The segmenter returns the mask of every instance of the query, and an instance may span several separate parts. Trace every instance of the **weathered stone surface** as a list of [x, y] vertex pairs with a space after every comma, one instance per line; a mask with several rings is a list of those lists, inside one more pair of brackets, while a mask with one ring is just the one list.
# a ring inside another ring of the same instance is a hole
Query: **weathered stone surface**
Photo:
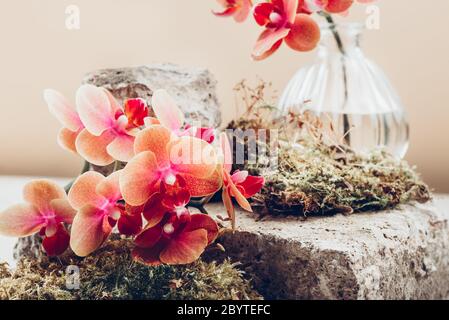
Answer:
[[[400, 210], [368, 214], [357, 214], [350, 216], [342, 216], [313, 218], [303, 221], [297, 218], [268, 217], [256, 222], [254, 215], [239, 212], [237, 216], [238, 230], [233, 234], [227, 234], [220, 241], [226, 249], [225, 255], [231, 256], [234, 260], [242, 262], [247, 272], [254, 277], [255, 286], [266, 298], [279, 299], [439, 299], [449, 297], [449, 227], [447, 221], [449, 217], [449, 197], [439, 197], [432, 203], [423, 205], [405, 206]], [[222, 208], [214, 204], [209, 211], [222, 214]]]
[[127, 98], [138, 98], [146, 99], [149, 104], [154, 90], [161, 89], [165, 89], [171, 94], [190, 121], [200, 121], [204, 125], [218, 127], [221, 122], [221, 116], [220, 109], [216, 93], [216, 81], [212, 75], [207, 69], [182, 67], [171, 64], [156, 64], [131, 68], [109, 69], [100, 70], [89, 73], [82, 82], [103, 87], [111, 91], [116, 98], [121, 101]]

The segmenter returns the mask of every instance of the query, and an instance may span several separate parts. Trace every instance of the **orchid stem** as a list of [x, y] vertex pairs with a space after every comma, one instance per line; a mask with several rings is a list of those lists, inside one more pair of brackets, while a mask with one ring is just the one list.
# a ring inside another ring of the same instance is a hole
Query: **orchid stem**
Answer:
[[[79, 176], [89, 171], [91, 166], [91, 164], [87, 161], [85, 161], [82, 169], [79, 175]], [[65, 192], [68, 194], [71, 189], [73, 185], [76, 180], [77, 179], [74, 179], [68, 184], [64, 187]]]

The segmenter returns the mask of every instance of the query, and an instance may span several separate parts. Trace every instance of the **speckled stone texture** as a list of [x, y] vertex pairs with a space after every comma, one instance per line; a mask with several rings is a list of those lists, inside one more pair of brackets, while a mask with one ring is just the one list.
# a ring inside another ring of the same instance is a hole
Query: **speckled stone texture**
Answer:
[[204, 126], [218, 127], [221, 123], [221, 114], [216, 92], [216, 81], [212, 74], [206, 69], [200, 68], [191, 68], [183, 67], [171, 64], [155, 64], [151, 65], [130, 68], [108, 69], [100, 70], [89, 73], [82, 82], [106, 88], [111, 91], [118, 100], [122, 101], [127, 98], [141, 98], [146, 100], [149, 105], [154, 90], [163, 89], [168, 91], [176, 101], [181, 109], [186, 115], [189, 122], [196, 121], [200, 121]]
[[[267, 217], [257, 222], [254, 215], [239, 212], [237, 216], [238, 230], [233, 234], [227, 234], [220, 241], [226, 249], [225, 254], [242, 263], [246, 271], [254, 278], [255, 286], [266, 298], [275, 299], [444, 299], [449, 297], [449, 227], [447, 221], [449, 217], [449, 197], [438, 196], [432, 203], [405, 206], [399, 210], [385, 212], [347, 216], [338, 215], [333, 217], [310, 218], [304, 221], [298, 218], [274, 217]], [[210, 211], [223, 215], [221, 206], [211, 205]]]

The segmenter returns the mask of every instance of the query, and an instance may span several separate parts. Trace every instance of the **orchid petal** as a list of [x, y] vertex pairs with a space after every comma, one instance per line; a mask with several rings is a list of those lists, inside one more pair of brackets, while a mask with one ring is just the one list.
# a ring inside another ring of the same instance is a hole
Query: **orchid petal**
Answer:
[[169, 160], [169, 154], [167, 150], [167, 146], [171, 139], [172, 134], [168, 129], [160, 125], [154, 125], [140, 132], [136, 137], [134, 144], [134, 150], [135, 154], [147, 151], [151, 151], [156, 156], [158, 164], [163, 166], [167, 164]]
[[145, 127], [150, 127], [154, 125], [160, 125], [160, 121], [157, 118], [153, 117], [146, 117], [144, 120]]
[[107, 146], [107, 150], [108, 154], [118, 161], [127, 162], [131, 160], [134, 155], [134, 143], [135, 137], [125, 134], [121, 134], [116, 136], [116, 138]]
[[119, 178], [122, 170], [120, 170], [113, 173], [106, 178], [103, 178], [96, 186], [95, 193], [107, 199], [112, 203], [114, 203], [122, 199], [120, 188]]
[[144, 230], [142, 233], [137, 236], [134, 242], [138, 247], [143, 248], [150, 248], [156, 245], [159, 240], [161, 239], [163, 230], [161, 226], [160, 225], [156, 225], [155, 227]]
[[298, 0], [283, 0], [283, 5], [287, 20], [289, 23], [293, 23], [295, 20], [295, 18], [298, 8], [299, 5]]
[[260, 60], [267, 57], [267, 54], [270, 53], [270, 55], [279, 48], [280, 44], [282, 44], [278, 42], [281, 41], [289, 34], [290, 30], [289, 28], [279, 28], [281, 29], [274, 30], [270, 29], [266, 29], [259, 37], [253, 50], [252, 57], [256, 60]]
[[122, 106], [116, 99], [109, 90], [105, 89], [106, 88], [101, 88], [106, 95], [107, 95], [110, 105], [112, 112], [111, 114], [114, 115], [118, 113], [123, 112], [123, 108]]
[[160, 223], [166, 214], [169, 210], [163, 203], [164, 195], [160, 193], [155, 193], [148, 201], [144, 207], [143, 211], [143, 215], [147, 221], [147, 228], [151, 228]]
[[227, 188], [223, 188], [222, 197], [223, 203], [227, 211], [228, 215], [229, 218], [232, 224], [232, 229], [235, 229], [235, 209], [230, 196], [229, 192]]
[[220, 137], [220, 141], [223, 157], [223, 167], [225, 168], [226, 172], [230, 173], [232, 169], [233, 160], [233, 156], [232, 149], [230, 145], [228, 137], [226, 133], [222, 133]]
[[81, 257], [86, 257], [100, 247], [108, 236], [104, 231], [104, 212], [98, 208], [88, 205], [81, 209], [74, 219], [71, 230], [71, 234], [70, 245], [75, 254]]
[[64, 149], [72, 152], [77, 153], [76, 144], [76, 140], [79, 134], [79, 132], [75, 132], [70, 130], [66, 128], [63, 128], [59, 131], [57, 139], [59, 146], [60, 146]]
[[186, 189], [189, 190], [191, 197], [203, 197], [215, 194], [222, 187], [222, 183], [223, 179], [222, 180], [221, 165], [212, 175], [206, 178], [198, 178], [194, 176], [187, 174], [183, 174], [182, 176], [185, 181], [186, 185]]
[[185, 173], [200, 178], [205, 178], [211, 176], [214, 172], [218, 163], [216, 153], [213, 147], [203, 140], [196, 138], [187, 136], [179, 138], [178, 140], [172, 142], [169, 147], [170, 153], [170, 160], [174, 168], [180, 173]]
[[64, 253], [68, 247], [70, 242], [70, 237], [68, 233], [64, 227], [60, 224], [59, 224], [56, 231], [53, 236], [49, 237], [45, 237], [42, 242], [43, 247], [48, 256], [52, 257], [53, 256], [58, 256]]
[[172, 97], [164, 90], [157, 90], [153, 93], [152, 102], [152, 107], [155, 114], [158, 119], [162, 125], [168, 128], [173, 131], [179, 130], [183, 126], [185, 121], [183, 112], [179, 109]]
[[56, 91], [51, 89], [44, 90], [44, 98], [47, 104], [51, 114], [53, 114], [63, 125], [66, 128], [73, 132], [76, 132], [80, 129], [84, 127], [82, 123], [80, 118], [71, 104], [62, 94]]
[[37, 180], [26, 184], [23, 190], [23, 194], [24, 200], [33, 205], [43, 214], [48, 213], [52, 211], [51, 205], [51, 201], [55, 199], [66, 199], [67, 197], [65, 192], [63, 188], [51, 181], [47, 180]]
[[76, 179], [69, 192], [68, 198], [71, 205], [75, 209], [79, 210], [85, 206], [90, 205], [94, 207], [100, 207], [106, 202], [106, 198], [101, 195], [97, 193], [97, 186], [103, 182], [105, 178], [102, 174], [93, 171], [89, 171]]
[[171, 265], [186, 264], [192, 263], [198, 259], [204, 251], [208, 244], [208, 232], [204, 229], [194, 230], [196, 231], [187, 232], [183, 232], [177, 237], [170, 241], [166, 247], [162, 251], [160, 255], [160, 259], [163, 263]]
[[219, 229], [218, 225], [215, 220], [214, 220], [209, 216], [205, 214], [193, 214], [190, 221], [185, 228], [185, 231], [191, 231], [199, 229], [204, 229], [207, 231], [208, 235], [208, 245], [217, 239]]
[[150, 248], [141, 248], [137, 247], [133, 249], [132, 254], [133, 259], [148, 266], [158, 266], [162, 264], [162, 263], [159, 258], [160, 253], [163, 248], [163, 244], [159, 244], [155, 246]]
[[110, 98], [104, 89], [96, 87], [92, 85], [83, 85], [78, 90], [76, 97], [78, 113], [87, 130], [93, 135], [100, 136], [105, 131], [111, 128], [115, 118], [115, 114], [111, 106]]
[[234, 19], [237, 23], [241, 23], [245, 21], [250, 14], [252, 9], [252, 1], [250, 0], [242, 0], [242, 4], [234, 15]]
[[247, 179], [249, 175], [248, 171], [236, 171], [231, 177], [233, 183], [238, 184], [242, 183]]
[[274, 7], [273, 3], [269, 2], [262, 2], [254, 7], [253, 14], [256, 21], [260, 26], [266, 26], [270, 21], [270, 15], [273, 11]]
[[220, 17], [228, 17], [232, 16], [237, 12], [238, 8], [236, 7], [229, 7], [231, 8], [226, 8], [226, 9], [220, 12], [213, 11], [212, 13], [217, 16]]
[[324, 9], [329, 13], [341, 13], [347, 11], [352, 5], [354, 1], [355, 0], [327, 0]]
[[252, 197], [256, 194], [260, 192], [265, 183], [265, 179], [263, 177], [253, 176], [248, 176], [245, 180], [239, 184], [244, 190], [243, 196], [246, 198], [250, 198]]
[[50, 202], [51, 208], [52, 208], [54, 213], [58, 220], [58, 221], [63, 222], [68, 224], [72, 224], [73, 220], [76, 215], [77, 211], [71, 206], [69, 201], [66, 199], [55, 199]]
[[315, 20], [306, 14], [298, 14], [293, 25], [289, 34], [285, 39], [287, 45], [291, 48], [295, 50], [304, 52], [312, 50], [316, 47], [320, 39], [320, 29], [318, 25]]
[[43, 227], [45, 226], [45, 219], [41, 215], [37, 208], [33, 205], [27, 204], [18, 204], [20, 205], [15, 205], [1, 212], [0, 213], [0, 234], [5, 236], [16, 237], [25, 237], [33, 234], [39, 231]]
[[110, 164], [114, 162], [114, 158], [107, 152], [107, 146], [113, 141], [115, 137], [110, 131], [106, 131], [99, 137], [91, 134], [90, 132], [85, 129], [79, 135], [76, 141], [76, 148], [79, 154], [85, 159], [89, 162], [95, 165], [100, 166], [105, 166]]
[[145, 204], [148, 199], [156, 192], [158, 191], [158, 178], [159, 178], [157, 161], [155, 156], [151, 151], [147, 151], [138, 154], [130, 161], [122, 171], [120, 177], [120, 187], [124, 200], [129, 204], [133, 206], [139, 206]]
[[139, 212], [139, 214], [129, 214], [126, 212], [121, 215], [117, 225], [120, 233], [121, 234], [128, 236], [133, 236], [139, 234], [142, 230], [142, 216]]

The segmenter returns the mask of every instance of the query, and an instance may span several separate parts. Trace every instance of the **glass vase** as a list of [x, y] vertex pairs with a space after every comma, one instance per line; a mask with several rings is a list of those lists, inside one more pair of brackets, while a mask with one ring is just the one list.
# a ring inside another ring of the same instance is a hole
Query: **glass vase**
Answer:
[[356, 24], [330, 24], [322, 27], [322, 38], [319, 46], [317, 59], [314, 63], [299, 70], [287, 86], [278, 104], [282, 114], [309, 110], [318, 116], [324, 124], [324, 128], [332, 128], [333, 134], [341, 137], [341, 141], [356, 152], [366, 153], [380, 147], [398, 158], [403, 158], [407, 152], [409, 140], [409, 129], [404, 110], [399, 97], [382, 70], [374, 63], [366, 58], [360, 46], [360, 37], [364, 29], [362, 25]]

